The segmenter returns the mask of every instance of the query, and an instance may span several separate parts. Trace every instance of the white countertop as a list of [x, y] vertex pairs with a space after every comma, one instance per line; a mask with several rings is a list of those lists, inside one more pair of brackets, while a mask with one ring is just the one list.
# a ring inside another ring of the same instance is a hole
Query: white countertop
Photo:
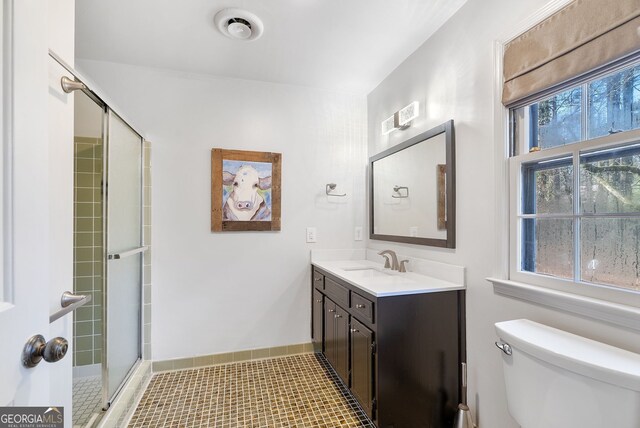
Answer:
[[311, 263], [317, 267], [374, 296], [380, 297], [406, 295], [458, 290], [464, 290], [465, 286], [429, 276], [410, 272], [401, 273], [388, 269], [384, 269], [382, 264], [366, 260], [336, 260], [330, 261], [316, 260]]

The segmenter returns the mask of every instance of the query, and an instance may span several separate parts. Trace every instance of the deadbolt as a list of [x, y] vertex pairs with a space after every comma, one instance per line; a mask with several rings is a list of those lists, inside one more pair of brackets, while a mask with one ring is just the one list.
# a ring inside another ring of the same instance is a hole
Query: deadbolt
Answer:
[[48, 362], [56, 362], [64, 358], [68, 350], [68, 341], [61, 337], [57, 337], [47, 342], [42, 335], [34, 335], [28, 340], [23, 349], [22, 356], [22, 362], [24, 367], [31, 368], [35, 367], [42, 359]]

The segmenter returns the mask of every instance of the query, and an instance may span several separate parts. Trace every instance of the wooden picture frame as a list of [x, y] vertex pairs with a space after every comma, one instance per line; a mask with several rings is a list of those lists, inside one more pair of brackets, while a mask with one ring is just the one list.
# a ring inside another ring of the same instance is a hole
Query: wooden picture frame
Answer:
[[281, 153], [232, 150], [213, 148], [211, 152], [211, 230], [215, 232], [232, 231], [279, 231], [281, 227]]

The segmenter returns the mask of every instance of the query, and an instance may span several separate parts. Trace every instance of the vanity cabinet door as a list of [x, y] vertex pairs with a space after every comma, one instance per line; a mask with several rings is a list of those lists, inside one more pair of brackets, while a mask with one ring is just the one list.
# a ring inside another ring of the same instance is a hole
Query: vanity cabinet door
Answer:
[[324, 297], [319, 291], [314, 289], [313, 292], [312, 317], [312, 340], [315, 352], [321, 352], [323, 349], [323, 321], [324, 307], [323, 303]]
[[351, 380], [351, 390], [369, 417], [373, 418], [372, 412], [373, 408], [373, 332], [352, 317], [351, 322]]
[[349, 314], [328, 298], [325, 298], [324, 323], [324, 354], [327, 359], [336, 372], [342, 379], [347, 386], [349, 383]]
[[319, 272], [315, 270], [313, 272], [313, 287], [320, 289], [324, 289], [324, 275]]
[[334, 317], [336, 332], [336, 363], [334, 366], [335, 370], [347, 386], [349, 385], [349, 315], [347, 311], [336, 305], [336, 313]]
[[336, 307], [335, 303], [328, 298], [325, 298], [324, 311], [324, 318], [323, 322], [324, 330], [324, 354], [331, 365], [335, 368], [336, 366], [336, 342], [335, 319]]

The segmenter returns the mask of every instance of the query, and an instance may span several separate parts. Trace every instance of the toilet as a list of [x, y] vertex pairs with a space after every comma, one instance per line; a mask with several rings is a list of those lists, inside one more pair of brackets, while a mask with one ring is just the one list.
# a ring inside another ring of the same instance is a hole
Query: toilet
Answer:
[[640, 355], [525, 319], [495, 323], [495, 327], [499, 340], [496, 344], [501, 351], [509, 412], [522, 428], [640, 428]]

